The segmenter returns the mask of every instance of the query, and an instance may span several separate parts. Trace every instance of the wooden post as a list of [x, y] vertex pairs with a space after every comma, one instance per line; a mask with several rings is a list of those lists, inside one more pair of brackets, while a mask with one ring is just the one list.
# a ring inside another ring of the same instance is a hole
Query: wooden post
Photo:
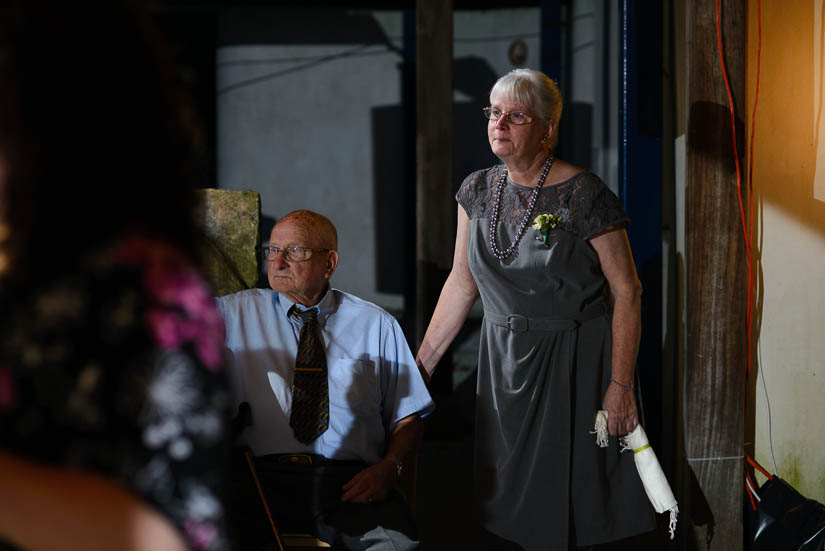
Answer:
[[452, 99], [453, 18], [452, 0], [416, 0], [416, 74], [417, 120], [416, 143], [417, 152], [416, 215], [416, 342], [420, 344], [452, 262], [455, 231], [454, 223], [456, 203], [452, 195]]
[[[743, 433], [746, 357], [746, 253], [739, 213], [729, 105], [717, 47], [715, 0], [696, 0], [688, 11], [687, 39], [688, 109], [686, 212], [687, 288], [685, 383], [685, 450], [688, 462], [712, 515], [711, 526], [693, 528], [696, 549], [737, 550], [743, 547]], [[741, 165], [745, 146], [742, 120], [745, 106], [746, 33], [746, 0], [719, 0], [723, 51], [736, 113], [737, 147]], [[712, 534], [709, 547], [704, 546], [709, 528]], [[702, 499], [696, 496], [694, 506]]]

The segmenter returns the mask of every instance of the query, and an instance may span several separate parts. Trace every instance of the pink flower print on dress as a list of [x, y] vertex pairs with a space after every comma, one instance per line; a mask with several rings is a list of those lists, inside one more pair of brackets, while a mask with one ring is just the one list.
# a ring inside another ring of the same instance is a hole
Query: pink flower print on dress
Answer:
[[170, 349], [178, 347], [182, 341], [182, 337], [180, 329], [180, 316], [171, 310], [164, 308], [151, 308], [146, 315], [146, 320], [152, 333], [154, 339], [158, 345], [166, 349]]
[[208, 308], [203, 311], [200, 318], [203, 324], [202, 330], [198, 333], [196, 343], [198, 354], [205, 366], [211, 369], [215, 369], [221, 365], [222, 357], [222, 348], [225, 341], [225, 326], [224, 321], [218, 312], [213, 300], [210, 298]]
[[150, 270], [147, 283], [150, 294], [161, 303], [179, 306], [195, 318], [211, 304], [211, 298], [197, 273], [181, 266], [176, 266], [169, 270]]
[[199, 551], [208, 549], [215, 537], [217, 532], [216, 528], [213, 523], [205, 522], [199, 522], [190, 518], [184, 521], [183, 528], [189, 542], [193, 545], [192, 549]]
[[195, 340], [197, 354], [206, 367], [215, 368], [221, 364], [221, 346], [225, 338], [225, 329], [223, 321], [217, 311], [214, 301], [200, 276], [194, 271], [188, 270], [172, 274], [164, 279], [155, 281], [157, 297], [162, 303], [180, 307], [185, 313], [187, 319], [180, 322], [180, 335], [186, 340]]
[[194, 342], [198, 357], [207, 368], [216, 370], [221, 364], [221, 347], [225, 337], [225, 325], [218, 313], [209, 289], [202, 277], [175, 249], [164, 243], [134, 235], [115, 251], [116, 260], [129, 264], [145, 264], [144, 280], [149, 296], [164, 307], [151, 309], [145, 317], [155, 341], [162, 347], [167, 349], [179, 347], [184, 341]]
[[220, 366], [222, 358], [221, 351], [221, 346], [213, 339], [202, 337], [196, 341], [196, 347], [197, 353], [202, 362], [208, 369], [213, 370]]
[[225, 339], [225, 330], [223, 322], [217, 314], [210, 310], [205, 310], [198, 320], [178, 320], [177, 334], [181, 341], [194, 341], [196, 348], [196, 353], [203, 364], [208, 368], [212, 369], [220, 365], [221, 359], [221, 344]]

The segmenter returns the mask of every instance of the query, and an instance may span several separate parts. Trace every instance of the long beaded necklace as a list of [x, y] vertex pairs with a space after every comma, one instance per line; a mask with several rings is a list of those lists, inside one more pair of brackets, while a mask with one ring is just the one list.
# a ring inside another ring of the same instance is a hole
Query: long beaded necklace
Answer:
[[498, 180], [494, 197], [493, 214], [490, 221], [489, 236], [489, 243], [490, 249], [493, 255], [501, 261], [512, 255], [526, 230], [536, 204], [538, 195], [542, 187], [548, 173], [553, 163], [553, 156], [549, 155], [546, 161], [537, 184], [534, 189], [528, 203], [527, 209], [522, 219], [517, 228], [516, 236], [511, 244], [502, 252], [498, 247], [496, 242], [495, 231], [499, 222], [500, 200], [504, 184], [507, 176], [507, 171], [505, 167], [502, 173]]

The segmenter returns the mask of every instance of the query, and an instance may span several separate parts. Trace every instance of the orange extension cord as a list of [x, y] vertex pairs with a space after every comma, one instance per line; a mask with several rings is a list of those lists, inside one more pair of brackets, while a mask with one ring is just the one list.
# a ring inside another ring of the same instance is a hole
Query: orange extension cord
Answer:
[[753, 312], [754, 281], [751, 242], [753, 223], [753, 203], [752, 184], [753, 162], [753, 143], [755, 131], [756, 113], [758, 98], [761, 57], [761, 0], [757, 0], [758, 40], [757, 75], [756, 94], [753, 111], [752, 119], [749, 168], [749, 228], [746, 224], [746, 217], [742, 199], [741, 178], [741, 168], [739, 163], [736, 139], [735, 113], [730, 85], [724, 60], [720, 22], [720, 11], [719, 0], [715, 0], [716, 14], [716, 32], [720, 66], [723, 74], [729, 105], [733, 151], [736, 173], [736, 182], [743, 235], [746, 248], [748, 269], [747, 300], [746, 306], [747, 348], [746, 383], [750, 374], [752, 362], [751, 341], [751, 335]]

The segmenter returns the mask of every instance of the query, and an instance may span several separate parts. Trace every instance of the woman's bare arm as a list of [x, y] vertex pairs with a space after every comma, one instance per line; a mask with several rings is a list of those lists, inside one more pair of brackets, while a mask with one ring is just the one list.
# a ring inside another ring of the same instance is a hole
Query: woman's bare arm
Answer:
[[590, 242], [597, 254], [614, 299], [614, 306], [612, 324], [612, 381], [605, 394], [603, 401], [603, 408], [608, 411], [608, 430], [611, 435], [628, 434], [638, 425], [638, 413], [634, 392], [628, 389], [634, 384], [634, 376], [641, 332], [641, 303], [642, 287], [637, 275], [625, 229], [615, 229], [591, 238]]
[[470, 221], [463, 208], [459, 205], [457, 230], [453, 264], [451, 271], [443, 287], [436, 307], [416, 357], [416, 362], [425, 380], [429, 380], [439, 361], [461, 328], [479, 294], [468, 265], [467, 251]]

